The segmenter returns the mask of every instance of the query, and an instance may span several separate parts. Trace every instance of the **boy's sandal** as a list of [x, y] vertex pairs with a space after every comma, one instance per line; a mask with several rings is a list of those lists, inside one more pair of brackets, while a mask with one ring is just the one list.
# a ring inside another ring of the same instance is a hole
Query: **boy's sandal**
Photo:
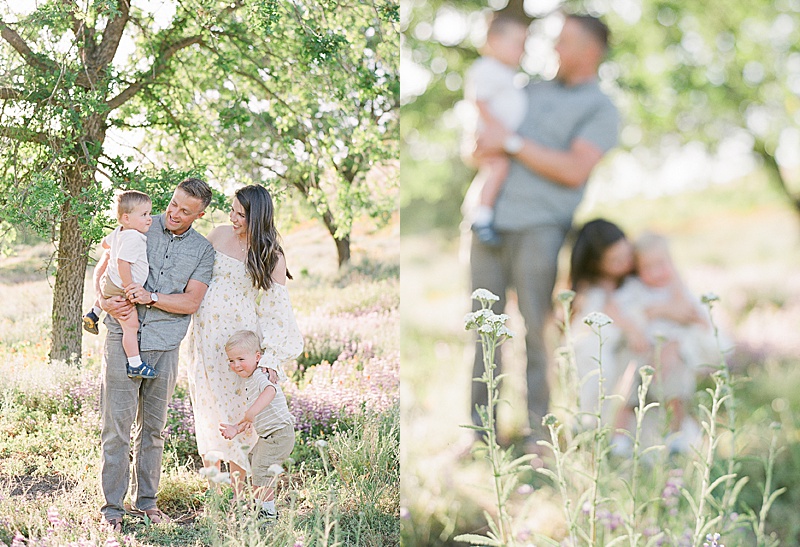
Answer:
[[136, 378], [149, 379], [153, 379], [157, 377], [157, 371], [153, 367], [143, 361], [138, 367], [132, 367], [128, 366], [127, 372], [129, 378], [138, 379]]
[[99, 329], [96, 320], [88, 316], [88, 314], [82, 317], [82, 323], [83, 329], [92, 334], [99, 335]]

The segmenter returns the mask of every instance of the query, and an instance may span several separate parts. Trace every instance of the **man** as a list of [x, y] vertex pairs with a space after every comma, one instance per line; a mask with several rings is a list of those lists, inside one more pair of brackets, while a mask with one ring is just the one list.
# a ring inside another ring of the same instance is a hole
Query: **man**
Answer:
[[[506, 303], [506, 290], [512, 287], [516, 289], [518, 304], [526, 329], [528, 411], [531, 429], [528, 433], [528, 451], [536, 450], [535, 441], [540, 437], [541, 419], [548, 411], [549, 389], [546, 375], [548, 358], [543, 335], [546, 320], [551, 309], [559, 250], [571, 225], [574, 212], [582, 197], [586, 180], [604, 154], [616, 144], [618, 129], [618, 113], [611, 101], [599, 90], [596, 72], [607, 50], [608, 29], [599, 19], [588, 16], [568, 15], [555, 47], [560, 63], [555, 81], [536, 81], [527, 86], [528, 112], [517, 133], [511, 133], [485, 111], [481, 111], [484, 128], [479, 136], [475, 152], [476, 157], [505, 152], [511, 159], [512, 165], [496, 203], [494, 227], [500, 238], [499, 246], [486, 245], [474, 237], [471, 243], [470, 262], [472, 289], [484, 288], [501, 297], [494, 310], [502, 311]], [[474, 405], [487, 405], [486, 384], [474, 382], [472, 390], [473, 422], [481, 424]], [[481, 377], [484, 368], [479, 349], [475, 357], [473, 377]]]
[[[202, 217], [213, 196], [207, 183], [190, 177], [179, 184], [173, 195], [165, 213], [155, 218], [147, 235], [147, 251], [149, 274], [144, 286], [134, 285], [127, 289], [128, 299], [116, 297], [101, 300], [101, 307], [109, 313], [105, 321], [107, 327], [102, 376], [101, 484], [105, 502], [101, 510], [103, 518], [114, 531], [122, 532], [123, 502], [131, 481], [131, 513], [147, 517], [154, 523], [168, 522], [169, 518], [158, 509], [156, 497], [160, 478], [168, 404], [172, 397], [177, 379], [179, 346], [187, 330], [192, 315], [198, 308], [211, 281], [215, 252], [209, 242], [192, 228], [192, 222]], [[130, 379], [126, 372], [126, 358], [122, 345], [122, 330], [118, 321], [138, 312], [140, 328], [139, 334], [141, 355], [158, 373], [155, 379]], [[129, 462], [131, 426], [135, 419], [132, 482]], [[106, 252], [95, 270], [96, 286], [109, 259]]]

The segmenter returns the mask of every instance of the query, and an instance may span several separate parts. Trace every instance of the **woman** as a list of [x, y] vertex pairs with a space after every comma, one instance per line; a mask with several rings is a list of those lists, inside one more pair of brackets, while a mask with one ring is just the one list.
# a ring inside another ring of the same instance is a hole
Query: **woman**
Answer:
[[207, 237], [216, 251], [213, 277], [203, 301], [193, 319], [191, 331], [191, 356], [188, 375], [190, 393], [194, 411], [198, 450], [206, 466], [218, 464], [205, 456], [212, 451], [221, 453], [221, 459], [228, 462], [231, 476], [243, 480], [249, 471], [248, 452], [256, 444], [255, 432], [249, 431], [232, 440], [225, 440], [219, 432], [219, 423], [237, 423], [247, 405], [243, 379], [230, 370], [224, 348], [229, 337], [238, 330], [249, 329], [259, 334], [264, 348], [260, 365], [278, 371], [280, 379], [285, 379], [281, 365], [302, 353], [303, 341], [296, 323], [285, 284], [288, 276], [285, 258], [274, 223], [274, 207], [269, 193], [262, 186], [250, 185], [235, 192], [230, 215], [231, 225], [216, 227]]

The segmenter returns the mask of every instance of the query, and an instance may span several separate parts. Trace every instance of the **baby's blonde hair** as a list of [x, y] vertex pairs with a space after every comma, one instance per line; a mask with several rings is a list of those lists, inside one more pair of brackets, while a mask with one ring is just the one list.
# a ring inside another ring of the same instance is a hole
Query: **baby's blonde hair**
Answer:
[[234, 333], [228, 340], [225, 345], [225, 350], [226, 352], [234, 348], [244, 349], [256, 353], [261, 351], [260, 341], [258, 335], [252, 331], [246, 330], [241, 330]]
[[669, 244], [667, 238], [664, 236], [655, 232], [647, 231], [639, 236], [634, 243], [634, 248], [636, 253], [652, 251], [660, 251], [669, 253]]
[[122, 215], [132, 213], [136, 207], [142, 204], [152, 202], [151, 198], [145, 193], [135, 190], [128, 190], [122, 192], [117, 196], [116, 211], [117, 220], [121, 220]]

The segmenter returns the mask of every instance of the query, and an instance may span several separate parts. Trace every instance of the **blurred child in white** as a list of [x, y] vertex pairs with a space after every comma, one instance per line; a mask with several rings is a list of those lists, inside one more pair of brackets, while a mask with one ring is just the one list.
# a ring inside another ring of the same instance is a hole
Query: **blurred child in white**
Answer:
[[669, 426], [673, 434], [668, 441], [670, 451], [685, 452], [699, 437], [699, 427], [687, 412], [687, 407], [696, 391], [696, 374], [700, 367], [718, 362], [720, 357], [717, 341], [699, 298], [691, 294], [675, 268], [666, 238], [658, 234], [649, 232], [639, 236], [634, 245], [636, 274], [616, 294], [617, 303], [625, 312], [645, 333], [651, 346], [659, 349], [653, 361], [656, 372], [651, 391], [665, 406], [670, 417]]
[[[515, 132], [523, 120], [527, 111], [527, 99], [517, 77], [528, 34], [528, 27], [526, 22], [506, 14], [495, 13], [489, 23], [485, 45], [479, 50], [482, 56], [475, 61], [466, 73], [465, 84], [465, 98], [474, 103], [479, 110], [484, 110], [497, 119], [510, 131]], [[500, 154], [480, 159], [479, 172], [470, 189], [471, 196], [465, 201], [467, 212], [466, 218], [470, 220], [472, 229], [481, 242], [488, 245], [499, 245], [499, 237], [493, 228], [494, 205], [509, 171], [510, 161], [507, 155]], [[476, 132], [481, 130], [480, 121]]]

